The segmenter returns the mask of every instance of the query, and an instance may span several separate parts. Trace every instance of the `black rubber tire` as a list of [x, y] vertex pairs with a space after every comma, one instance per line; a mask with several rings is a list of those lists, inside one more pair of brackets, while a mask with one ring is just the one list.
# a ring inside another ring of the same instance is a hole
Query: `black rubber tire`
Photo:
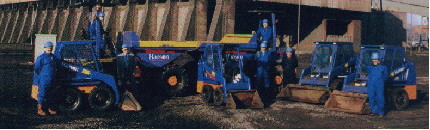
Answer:
[[341, 79], [334, 79], [332, 83], [331, 82], [329, 89], [330, 87], [330, 92], [332, 92], [334, 90], [339, 90], [339, 92], [342, 88], [343, 84], [343, 80]]
[[[283, 87], [283, 79], [284, 81], [282, 74], [278, 74], [280, 73], [276, 74], [275, 73], [273, 84], [274, 84], [274, 88], [273, 89], [276, 95], [277, 94], [281, 91], [281, 90]], [[279, 84], [276, 83], [276, 78], [278, 75], [281, 79], [279, 80], [281, 80]]]
[[92, 91], [89, 95], [88, 97], [88, 101], [90, 105], [91, 108], [95, 110], [102, 111], [108, 110], [112, 108], [114, 106], [115, 102], [115, 95], [113, 91], [109, 88], [107, 86], [101, 85], [103, 86], [99, 86]]
[[[170, 67], [166, 67], [164, 70], [161, 75], [161, 82], [160, 82], [162, 87], [165, 92], [166, 96], [171, 97], [178, 96], [182, 96], [186, 94], [186, 89], [188, 86], [188, 76], [185, 72], [185, 70], [180, 67], [176, 66], [172, 66]], [[177, 84], [173, 86], [168, 83], [168, 79], [172, 76], [176, 76], [177, 80]]]
[[225, 104], [224, 103], [224, 96], [223, 89], [221, 88], [216, 88], [218, 89], [214, 90], [213, 95], [213, 105], [217, 105], [217, 106]]
[[397, 87], [393, 89], [391, 93], [391, 101], [394, 108], [394, 109], [399, 110], [404, 110], [409, 104], [409, 98], [407, 92], [401, 87]]
[[58, 107], [60, 111], [67, 112], [75, 111], [79, 109], [83, 103], [82, 93], [78, 91], [75, 87], [69, 87], [65, 88], [57, 89], [58, 99]]
[[207, 85], [206, 85], [204, 86], [203, 87], [203, 88], [201, 96], [202, 100], [206, 103], [209, 104], [213, 103], [214, 100], [213, 99], [214, 91], [212, 87]]

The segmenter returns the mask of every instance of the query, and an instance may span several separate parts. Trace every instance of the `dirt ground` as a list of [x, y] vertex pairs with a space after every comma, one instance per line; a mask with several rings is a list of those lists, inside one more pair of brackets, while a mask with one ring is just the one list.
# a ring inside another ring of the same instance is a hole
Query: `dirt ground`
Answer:
[[[419, 100], [411, 102], [411, 104], [406, 110], [400, 111], [389, 111], [385, 117], [381, 118], [365, 115], [358, 115], [327, 110], [323, 108], [323, 105], [318, 105], [287, 101], [276, 101], [270, 107], [262, 109], [226, 109], [221, 106], [209, 106], [203, 103], [199, 95], [194, 95], [169, 99], [164, 99], [155, 95], [148, 95], [153, 98], [144, 100], [144, 110], [139, 112], [127, 112], [116, 110], [105, 112], [94, 111], [84, 108], [79, 111], [71, 113], [61, 113], [42, 117], [36, 115], [36, 102], [30, 98], [30, 91], [32, 80], [32, 75], [31, 66], [23, 66], [18, 64], [22, 62], [27, 62], [31, 60], [31, 56], [27, 55], [0, 55], [0, 60], [3, 61], [0, 65], [0, 100], [0, 128], [101, 128], [213, 128], [396, 128], [417, 128], [428, 129], [429, 125], [428, 82], [428, 64], [428, 56], [408, 57], [408, 60], [416, 62], [419, 94]], [[300, 69], [309, 64], [309, 55], [304, 55], [300, 57]]]

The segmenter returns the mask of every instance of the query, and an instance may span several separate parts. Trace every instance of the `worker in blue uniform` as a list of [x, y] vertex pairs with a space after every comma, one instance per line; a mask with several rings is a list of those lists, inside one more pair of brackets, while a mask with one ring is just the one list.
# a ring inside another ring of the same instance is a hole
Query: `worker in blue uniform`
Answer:
[[140, 92], [136, 89], [138, 88], [134, 85], [138, 82], [137, 81], [135, 77], [136, 71], [136, 67], [138, 67], [138, 63], [135, 56], [131, 53], [130, 52], [130, 48], [127, 44], [123, 44], [122, 47], [122, 52], [121, 54], [117, 56], [117, 67], [118, 83], [121, 88], [121, 90], [130, 90], [133, 94], [137, 96], [141, 94], [137, 93]]
[[272, 30], [273, 29], [269, 26], [267, 18], [263, 20], [263, 27], [259, 28], [257, 32], [256, 31], [257, 37], [260, 41], [267, 41], [267, 45], [271, 45], [272, 41], [273, 34]]
[[103, 35], [104, 31], [102, 23], [103, 23], [104, 18], [105, 14], [102, 12], [98, 12], [97, 15], [97, 17], [93, 22], [90, 27], [89, 31], [90, 35], [90, 39], [98, 41], [97, 42], [96, 46], [97, 50], [97, 54], [100, 56], [104, 56], [105, 46], [105, 41], [103, 39]]
[[287, 48], [285, 53], [286, 55], [287, 56], [283, 56], [281, 60], [277, 60], [277, 63], [281, 63], [283, 71], [283, 85], [292, 84], [293, 84], [297, 83], [297, 79], [296, 74], [298, 65], [298, 61], [296, 56], [293, 53], [294, 50], [291, 48]]
[[378, 53], [372, 53], [371, 57], [372, 61], [372, 65], [368, 66], [367, 69], [368, 79], [366, 85], [367, 83], [367, 89], [369, 101], [369, 104], [373, 114], [378, 116], [383, 117], [385, 113], [384, 110], [385, 99], [384, 98], [384, 81], [388, 76], [388, 70], [386, 66], [380, 64], [379, 55]]
[[48, 107], [48, 112], [51, 114], [56, 114], [56, 111], [52, 110], [50, 105], [52, 105], [52, 101], [53, 99], [47, 96], [51, 95], [53, 94], [47, 94], [47, 92], [52, 90], [52, 88], [51, 84], [54, 77], [56, 65], [58, 60], [56, 58], [52, 53], [53, 47], [53, 43], [51, 42], [46, 42], [44, 45], [44, 53], [37, 57], [34, 67], [34, 79], [33, 83], [38, 86], [37, 108], [37, 114], [42, 116], [46, 115], [46, 114], [43, 109], [44, 107]]
[[257, 80], [257, 88], [262, 95], [263, 101], [265, 103], [266, 107], [268, 103], [272, 94], [271, 92], [270, 85], [270, 75], [271, 57], [270, 53], [266, 50], [267, 48], [267, 43], [268, 42], [264, 41], [263, 42], [260, 46], [260, 51], [258, 51], [256, 55], [257, 69], [257, 76], [256, 74]]

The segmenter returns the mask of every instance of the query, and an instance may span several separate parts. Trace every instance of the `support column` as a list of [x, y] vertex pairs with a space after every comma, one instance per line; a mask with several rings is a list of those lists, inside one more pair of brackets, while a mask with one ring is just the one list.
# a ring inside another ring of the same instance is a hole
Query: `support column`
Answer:
[[[57, 34], [57, 41], [62, 41], [65, 28], [67, 21], [69, 21], [69, 16], [70, 8], [66, 8], [68, 9], [61, 10], [59, 13], [58, 19], [57, 21], [57, 25], [58, 25], [55, 32], [53, 32]], [[67, 31], [66, 33], [68, 33]]]
[[120, 31], [123, 31], [127, 20], [127, 15], [129, 10], [129, 6], [117, 6], [113, 8], [113, 12], [111, 14], [110, 19], [109, 26], [107, 29], [111, 31], [110, 34], [111, 37], [114, 42], [116, 39], [116, 33]]
[[207, 39], [207, 1], [205, 0], [198, 0], [196, 4], [196, 14], [194, 19], [192, 20], [195, 20], [195, 27], [194, 40], [199, 41], [203, 41]]
[[47, 25], [47, 32], [48, 34], [52, 34], [52, 33], [54, 29], [54, 27], [57, 21], [58, 9], [57, 7], [55, 10], [51, 10], [50, 13], [51, 11], [51, 17], [50, 15], [49, 21]]
[[[193, 15], [196, 9], [195, 9], [196, 7], [195, 0], [190, 0], [186, 5], [186, 7], [179, 7], [179, 11], [177, 11], [181, 13], [178, 16], [178, 36], [177, 40], [180, 41], [185, 41], [188, 33], [190, 29], [190, 25], [192, 18]], [[182, 13], [183, 12], [185, 13]]]
[[214, 39], [217, 28], [219, 28], [218, 25], [220, 23], [220, 19], [222, 14], [223, 0], [216, 0], [215, 10], [213, 16], [209, 31], [207, 39], [207, 41], [214, 41]]
[[150, 5], [148, 2], [150, 1], [148, 0], [147, 0], [144, 6], [142, 6], [138, 7], [138, 14], [137, 14], [139, 17], [138, 22], [139, 20], [136, 30], [137, 35], [140, 36], [141, 39], [143, 39], [143, 33], [141, 32], [145, 31], [149, 31], [145, 29], [144, 28], [144, 27], [147, 23], [149, 16], [148, 18], [149, 13], [149, 9]]
[[19, 16], [19, 10], [16, 10], [12, 12], [11, 15], [11, 19], [9, 21], [8, 25], [6, 27], [6, 31], [5, 29], [4, 36], [2, 38], [1, 42], [4, 43], [9, 43], [11, 36], [15, 26], [16, 26], [17, 21]]
[[[36, 21], [37, 23], [36, 19], [38, 15], [38, 11], [37, 9], [33, 9], [32, 13], [31, 18], [30, 24], [28, 28], [27, 33], [26, 35], [23, 35], [22, 40], [25, 40], [25, 38], [30, 38], [32, 35], [33, 33], [34, 35], [34, 31], [33, 31], [36, 25]], [[27, 29], [26, 27], [25, 29]]]
[[20, 38], [22, 35], [25, 25], [28, 24], [29, 19], [31, 16], [30, 9], [28, 8], [27, 7], [26, 11], [22, 12], [24, 13], [22, 19], [21, 19], [22, 21], [17, 30], [18, 30], [13, 39], [14, 40], [10, 42], [14, 43], [18, 43], [22, 42], [20, 40]]
[[82, 7], [79, 8], [75, 8], [75, 15], [74, 19], [72, 23], [72, 27], [70, 29], [70, 39], [68, 40], [72, 41], [78, 38], [80, 36], [76, 35], [78, 34], [78, 31], [80, 31], [79, 26], [80, 28], [79, 24], [80, 26], [81, 21], [86, 20], [82, 18], [87, 16], [83, 16], [84, 8]]
[[160, 4], [156, 6], [158, 6], [157, 15], [157, 30], [155, 40], [162, 40], [163, 35], [165, 31], [166, 22], [169, 15], [169, 13], [172, 7], [172, 0], [167, 0], [167, 2], [162, 5]]
[[42, 32], [43, 26], [45, 22], [47, 15], [47, 11], [46, 9], [44, 10], [39, 10], [40, 15], [37, 20], [37, 23], [36, 34], [41, 34]]

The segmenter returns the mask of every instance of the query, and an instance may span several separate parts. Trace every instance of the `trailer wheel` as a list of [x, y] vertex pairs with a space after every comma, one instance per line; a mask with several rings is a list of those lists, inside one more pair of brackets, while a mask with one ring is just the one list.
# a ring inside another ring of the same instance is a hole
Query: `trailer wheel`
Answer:
[[203, 86], [203, 88], [201, 96], [204, 102], [209, 104], [212, 103], [213, 103], [213, 99], [214, 91], [212, 87], [208, 85], [204, 85], [206, 86]]
[[165, 70], [161, 76], [162, 82], [162, 86], [165, 91], [167, 96], [171, 97], [172, 96], [176, 96], [185, 94], [185, 90], [188, 82], [188, 78], [184, 70], [185, 69], [183, 69], [179, 67], [170, 67], [166, 69]]
[[114, 105], [115, 99], [115, 95], [113, 91], [109, 88], [106, 86], [102, 86], [99, 86], [96, 88], [89, 94], [88, 99], [90, 105], [92, 109], [102, 111], [110, 109]]
[[397, 87], [392, 90], [391, 97], [393, 105], [396, 110], [401, 110], [405, 109], [408, 106], [409, 102], [409, 98], [407, 92], [402, 88], [401, 87]]
[[213, 105], [217, 105], [218, 106], [223, 104], [224, 102], [224, 94], [222, 88], [217, 88], [213, 93]]
[[66, 112], [75, 111], [79, 109], [82, 103], [82, 94], [74, 87], [67, 87], [69, 88], [59, 89], [57, 90], [59, 99], [57, 100], [59, 104], [58, 105], [59, 110], [62, 111]]

